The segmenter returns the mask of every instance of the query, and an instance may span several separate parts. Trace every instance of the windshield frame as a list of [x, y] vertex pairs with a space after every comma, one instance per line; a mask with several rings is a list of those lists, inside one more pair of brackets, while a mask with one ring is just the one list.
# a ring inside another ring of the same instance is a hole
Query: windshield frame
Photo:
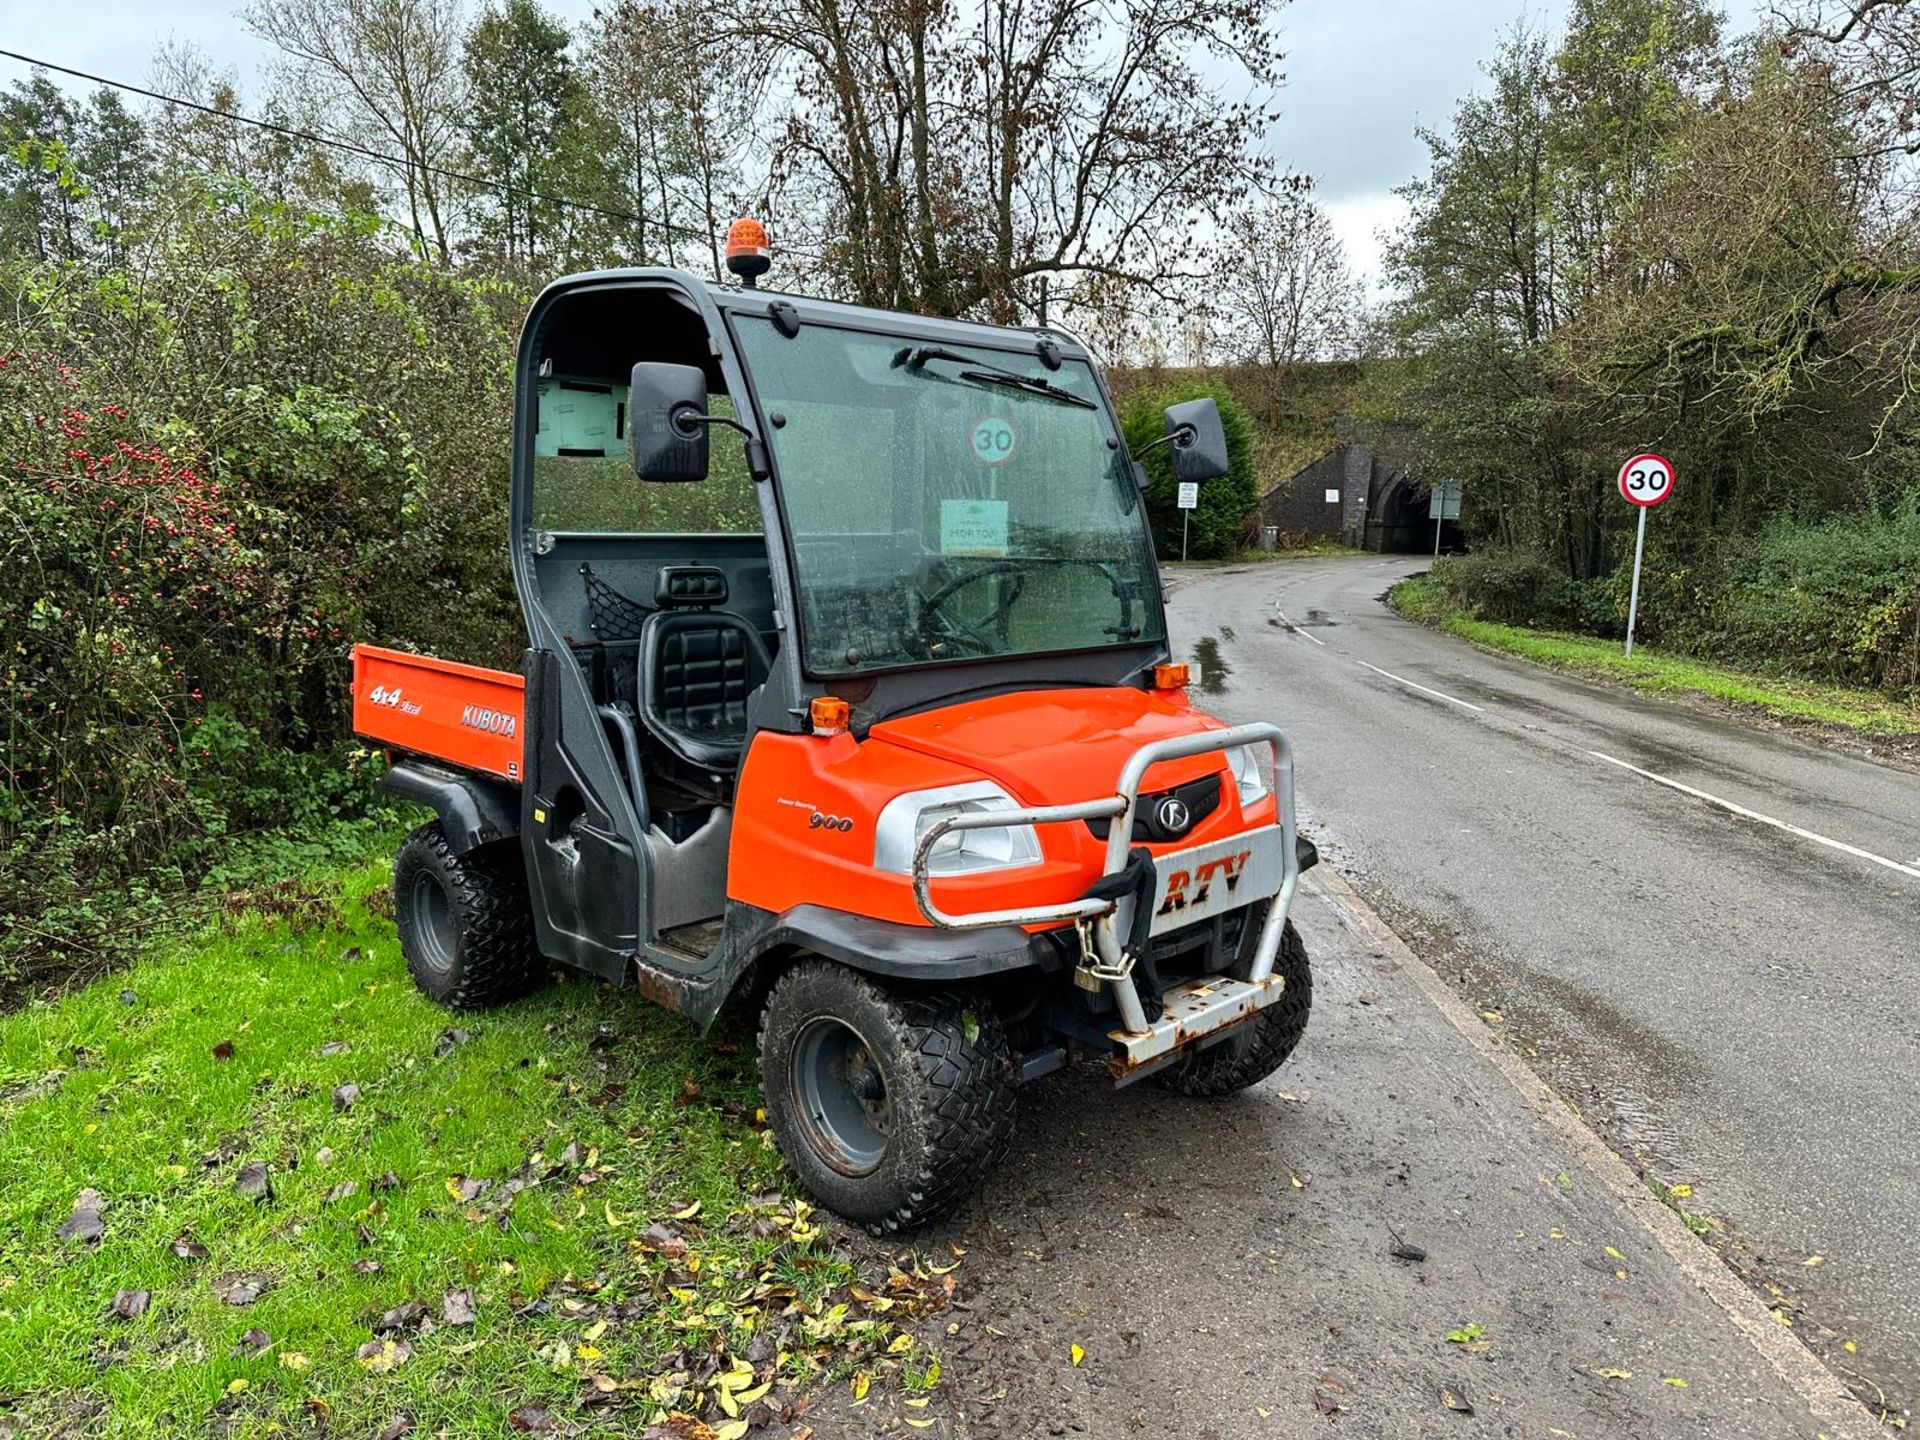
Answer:
[[[1093, 403], [1127, 463], [1124, 436], [1101, 366], [1084, 347], [1053, 330], [1021, 330], [847, 306], [777, 295], [729, 290], [720, 306], [735, 361], [746, 380], [746, 393], [757, 433], [770, 439], [775, 435], [752, 359], [736, 321], [767, 322], [768, 310], [739, 303], [745, 296], [804, 307], [798, 321], [803, 328], [844, 332], [905, 346], [936, 344], [973, 352], [982, 364], [1008, 368], [1044, 364], [1040, 348], [1043, 339], [1056, 345], [1062, 362], [1085, 365], [1097, 403]], [[789, 636], [804, 680], [826, 686], [870, 683], [886, 676], [1013, 666], [1030, 672], [1033, 662], [1111, 657], [1116, 663], [1113, 684], [1147, 669], [1169, 649], [1161, 573], [1142, 493], [1131, 514], [1149, 571], [1136, 598], [1142, 635], [1099, 643], [978, 655], [959, 655], [823, 669], [812, 662], [803, 592], [808, 580], [797, 551], [777, 443], [766, 447], [778, 527], [769, 528], [769, 542], [777, 535], [792, 588]], [[1059, 684], [1090, 684], [1082, 666], [1068, 666], [1060, 673]], [[1159, 634], [1147, 634], [1156, 622]]]

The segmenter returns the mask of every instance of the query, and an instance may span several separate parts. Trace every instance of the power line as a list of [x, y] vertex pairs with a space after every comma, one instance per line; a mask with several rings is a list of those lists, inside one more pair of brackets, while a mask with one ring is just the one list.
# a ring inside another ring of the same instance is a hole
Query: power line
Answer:
[[712, 237], [693, 229], [626, 211], [561, 197], [456, 170], [393, 156], [355, 143], [276, 122], [252, 117], [0, 48], [1, 57], [96, 84], [311, 143], [354, 154], [402, 171], [416, 170], [507, 194], [649, 226], [675, 236], [711, 244]]

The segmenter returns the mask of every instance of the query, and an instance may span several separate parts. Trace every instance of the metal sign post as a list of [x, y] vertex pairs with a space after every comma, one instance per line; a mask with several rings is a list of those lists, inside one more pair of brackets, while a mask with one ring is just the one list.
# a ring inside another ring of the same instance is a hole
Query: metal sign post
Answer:
[[1674, 472], [1671, 463], [1657, 454], [1643, 453], [1626, 460], [1619, 471], [1617, 482], [1621, 495], [1639, 510], [1636, 537], [1625, 648], [1627, 658], [1632, 657], [1648, 511], [1671, 495], [1674, 484]]
[[1182, 511], [1182, 563], [1187, 560], [1189, 521], [1191, 511], [1197, 507], [1199, 485], [1196, 481], [1179, 482], [1177, 494], [1177, 507]]

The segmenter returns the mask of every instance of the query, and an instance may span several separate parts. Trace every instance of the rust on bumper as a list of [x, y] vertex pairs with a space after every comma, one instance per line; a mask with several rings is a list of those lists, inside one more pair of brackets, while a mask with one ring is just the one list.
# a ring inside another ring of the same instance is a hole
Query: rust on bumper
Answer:
[[1165, 995], [1162, 1016], [1144, 1031], [1133, 1032], [1117, 1029], [1108, 1033], [1116, 1049], [1107, 1066], [1117, 1084], [1127, 1084], [1173, 1061], [1188, 1045], [1229, 1030], [1249, 1020], [1281, 997], [1285, 988], [1284, 978], [1276, 973], [1256, 982], [1216, 976], [1187, 982], [1170, 988]]

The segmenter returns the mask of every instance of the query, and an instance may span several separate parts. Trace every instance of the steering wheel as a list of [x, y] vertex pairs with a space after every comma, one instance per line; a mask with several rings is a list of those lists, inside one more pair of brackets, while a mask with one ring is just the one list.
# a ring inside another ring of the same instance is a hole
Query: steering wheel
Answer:
[[[1023, 590], [1027, 573], [1034, 564], [1072, 564], [1094, 569], [1106, 579], [1113, 594], [1126, 605], [1123, 589], [1114, 571], [1103, 562], [1075, 557], [991, 559], [950, 579], [922, 599], [919, 621], [921, 636], [930, 652], [947, 643], [959, 646], [966, 655], [975, 657], [1004, 653], [1007, 648], [1008, 616]], [[1004, 574], [1016, 574], [1020, 578], [999, 596], [993, 615], [986, 622], [976, 623], [946, 611], [944, 607], [958, 592], [985, 579]]]

